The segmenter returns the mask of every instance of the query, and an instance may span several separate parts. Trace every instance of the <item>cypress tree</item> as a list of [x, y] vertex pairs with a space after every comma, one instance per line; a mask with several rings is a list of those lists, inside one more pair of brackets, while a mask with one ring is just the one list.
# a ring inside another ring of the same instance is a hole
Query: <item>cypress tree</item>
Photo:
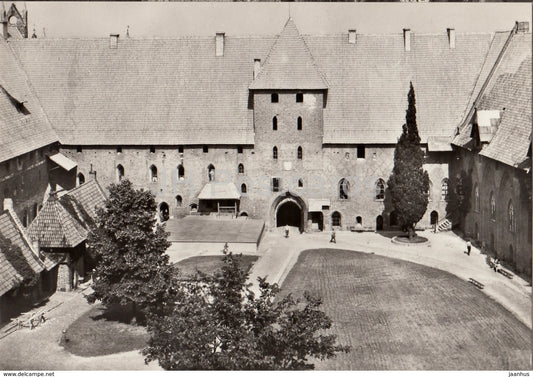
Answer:
[[420, 137], [418, 131], [416, 118], [415, 92], [411, 81], [408, 96], [408, 107], [406, 113], [406, 124], [403, 125], [403, 131], [396, 145], [394, 156], [394, 165], [392, 173], [388, 181], [388, 186], [392, 203], [397, 214], [398, 221], [403, 231], [407, 231], [411, 240], [415, 235], [415, 227], [426, 211], [428, 202], [429, 178], [427, 171], [423, 170], [424, 154], [420, 146]]

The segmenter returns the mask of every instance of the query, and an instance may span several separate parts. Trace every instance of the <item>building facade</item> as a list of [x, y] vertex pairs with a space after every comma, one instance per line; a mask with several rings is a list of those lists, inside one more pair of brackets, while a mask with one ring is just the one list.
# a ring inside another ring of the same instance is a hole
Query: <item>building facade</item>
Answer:
[[[291, 18], [277, 36], [227, 36], [222, 32], [210, 37], [182, 37], [159, 39], [138, 39], [113, 35], [108, 39], [9, 39], [1, 42], [18, 61], [56, 133], [60, 154], [75, 163], [76, 172], [67, 174], [68, 184], [81, 183], [95, 175], [103, 187], [128, 177], [136, 187], [152, 190], [159, 204], [161, 219], [234, 208], [233, 215], [263, 219], [270, 228], [287, 224], [299, 227], [303, 231], [337, 229], [396, 230], [394, 211], [387, 199], [386, 184], [393, 167], [394, 148], [403, 128], [410, 81], [415, 88], [418, 125], [431, 182], [427, 212], [417, 226], [427, 229], [446, 219], [451, 176], [470, 163], [466, 154], [454, 142], [476, 98], [482, 95], [505, 54], [530, 58], [532, 50], [521, 44], [509, 51], [509, 40], [532, 38], [526, 23], [519, 23], [509, 32], [459, 34], [451, 27], [438, 34], [417, 34], [406, 28], [393, 35], [362, 35], [354, 29], [336, 35], [301, 35]], [[463, 223], [468, 234], [475, 215], [469, 214]], [[511, 190], [523, 189], [519, 179]]]

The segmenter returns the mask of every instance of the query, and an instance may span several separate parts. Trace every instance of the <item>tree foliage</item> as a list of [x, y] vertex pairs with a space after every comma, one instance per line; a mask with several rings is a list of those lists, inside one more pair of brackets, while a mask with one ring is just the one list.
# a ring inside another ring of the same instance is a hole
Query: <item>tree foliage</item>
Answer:
[[406, 112], [406, 124], [403, 125], [403, 131], [396, 146], [394, 156], [394, 165], [393, 170], [388, 182], [388, 186], [392, 203], [396, 211], [398, 221], [403, 230], [409, 232], [410, 239], [415, 235], [414, 230], [417, 223], [423, 216], [426, 211], [428, 202], [429, 178], [427, 171], [423, 170], [424, 154], [420, 146], [420, 137], [418, 131], [416, 119], [415, 92], [411, 82], [408, 97], [408, 108]]
[[148, 308], [153, 311], [164, 302], [173, 274], [172, 268], [165, 253], [170, 244], [167, 240], [167, 234], [162, 226], [156, 224], [156, 203], [152, 193], [142, 190], [135, 190], [129, 180], [124, 180], [117, 184], [111, 184], [109, 188], [109, 197], [106, 201], [105, 208], [98, 210], [96, 224], [89, 234], [87, 244], [89, 249], [97, 257], [97, 265], [93, 274], [93, 293], [87, 297], [90, 303], [100, 299], [104, 304], [119, 303], [123, 305], [132, 304], [134, 308], [143, 310]]
[[193, 279], [181, 282], [163, 313], [151, 315], [148, 319], [148, 328], [152, 338], [144, 352], [146, 362], [157, 360], [164, 369], [171, 370], [291, 370], [314, 369], [314, 364], [309, 361], [310, 357], [322, 359], [329, 358], [342, 351], [348, 352], [348, 348], [336, 345], [336, 336], [323, 333], [331, 327], [331, 320], [320, 310], [321, 300], [306, 293], [303, 300], [296, 300], [290, 295], [280, 300], [274, 300], [279, 291], [278, 286], [269, 284], [263, 279], [259, 279], [260, 293], [257, 298], [245, 285], [249, 274], [240, 267], [240, 256], [235, 256], [231, 253], [225, 253], [224, 264], [220, 271], [211, 276], [199, 274]]

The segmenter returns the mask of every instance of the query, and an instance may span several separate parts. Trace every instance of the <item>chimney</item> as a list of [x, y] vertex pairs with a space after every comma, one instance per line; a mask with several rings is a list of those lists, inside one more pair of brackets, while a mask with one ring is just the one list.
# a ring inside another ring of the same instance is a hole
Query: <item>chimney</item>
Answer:
[[93, 166], [94, 165], [90, 164], [90, 170], [88, 174], [93, 176], [93, 178], [96, 182], [97, 177], [97, 173], [94, 169], [93, 171]]
[[411, 30], [409, 29], [403, 29], [404, 43], [404, 47], [405, 51], [410, 51], [411, 49]]
[[517, 20], [516, 25], [516, 32], [528, 33], [529, 31], [529, 22], [525, 21], [526, 22], [518, 22]]
[[259, 59], [254, 59], [253, 77], [254, 79], [258, 76], [261, 66], [261, 60]]
[[115, 49], [118, 48], [118, 42], [119, 34], [110, 34], [109, 46], [111, 49]]
[[216, 35], [216, 48], [215, 55], [218, 56], [223, 56], [224, 54], [224, 45], [225, 33], [221, 32], [217, 32]]
[[351, 44], [355, 44], [356, 42], [356, 30], [354, 29], [350, 29], [348, 32], [348, 42]]
[[3, 208], [4, 210], [8, 210], [13, 211], [13, 199], [9, 198], [4, 198], [3, 203]]
[[455, 29], [453, 28], [447, 28], [447, 31], [449, 43], [449, 48], [454, 50], [455, 46], [456, 39], [455, 34]]

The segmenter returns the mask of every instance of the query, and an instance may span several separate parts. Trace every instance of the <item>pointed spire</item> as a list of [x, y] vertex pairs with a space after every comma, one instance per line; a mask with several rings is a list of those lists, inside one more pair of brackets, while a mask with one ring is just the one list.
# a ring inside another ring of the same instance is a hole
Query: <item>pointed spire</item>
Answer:
[[324, 75], [320, 72], [308, 47], [298, 30], [292, 18], [288, 18], [283, 30], [274, 43], [263, 65], [259, 74], [249, 87], [251, 89], [327, 89], [328, 85]]

